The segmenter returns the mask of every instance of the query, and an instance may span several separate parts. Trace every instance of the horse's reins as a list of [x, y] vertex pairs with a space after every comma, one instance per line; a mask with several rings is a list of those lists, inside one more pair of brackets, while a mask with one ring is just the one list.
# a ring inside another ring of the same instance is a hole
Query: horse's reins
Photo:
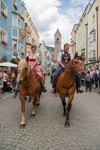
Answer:
[[[72, 66], [73, 70], [72, 71], [68, 70], [65, 70], [64, 68], [64, 72], [69, 73], [73, 72], [74, 76], [77, 72], [78, 71], [82, 70], [80, 69], [81, 70], [78, 69], [74, 70], [74, 64], [73, 66], [73, 62], [71, 68]], [[74, 86], [75, 82], [76, 83], [75, 79], [69, 87], [62, 84], [59, 84], [60, 86], [68, 90], [73, 86]]]
[[[30, 88], [29, 89], [33, 87], [34, 87], [34, 85], [38, 82], [40, 82], [38, 80], [33, 83], [29, 86], [26, 86], [23, 84], [27, 82], [31, 79], [29, 78], [26, 80], [21, 82], [21, 86], [22, 84], [24, 88], [28, 94], [29, 95], [28, 89], [26, 88]], [[19, 83], [19, 85], [20, 85], [20, 84]]]
[[[60, 86], [68, 90], [75, 84], [75, 79], [69, 87], [62, 84], [59, 84]], [[68, 71], [64, 70], [64, 72], [69, 73], [71, 73], [71, 71], [67, 70]]]

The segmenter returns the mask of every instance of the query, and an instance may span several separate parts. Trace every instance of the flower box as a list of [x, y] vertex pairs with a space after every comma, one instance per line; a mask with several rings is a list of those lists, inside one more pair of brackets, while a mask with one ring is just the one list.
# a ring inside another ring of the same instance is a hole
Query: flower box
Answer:
[[5, 41], [1, 41], [2, 44], [6, 46], [7, 46], [7, 42]]
[[24, 55], [24, 52], [21, 52], [22, 55]]
[[2, 16], [6, 19], [7, 19], [7, 15], [2, 11], [1, 12]]
[[18, 10], [17, 4], [15, 3], [13, 3], [14, 8], [17, 10]]
[[27, 42], [26, 43], [27, 45], [31, 45], [31, 43]]

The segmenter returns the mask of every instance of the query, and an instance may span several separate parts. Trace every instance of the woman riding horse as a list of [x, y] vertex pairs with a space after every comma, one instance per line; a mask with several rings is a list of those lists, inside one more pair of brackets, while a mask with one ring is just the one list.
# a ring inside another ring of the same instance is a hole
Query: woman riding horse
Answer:
[[36, 76], [35, 72], [32, 71], [29, 65], [28, 60], [28, 56], [26, 60], [23, 59], [19, 60], [18, 67], [18, 72], [17, 81], [19, 84], [18, 83], [19, 96], [21, 103], [22, 118], [21, 122], [20, 126], [21, 124], [21, 127], [24, 127], [25, 125], [25, 97], [27, 96], [31, 96], [33, 99], [33, 109], [31, 115], [32, 116], [36, 115], [35, 114], [35, 109], [38, 103], [39, 105], [40, 101], [40, 97], [42, 92], [42, 88], [40, 83], [37, 77]]
[[39, 57], [38, 53], [36, 53], [37, 46], [36, 45], [32, 45], [31, 47], [31, 51], [28, 55], [29, 59], [29, 64], [31, 68], [33, 71], [34, 72], [36, 73], [37, 77], [38, 77], [42, 87], [43, 91], [44, 92], [48, 91], [47, 90], [44, 85], [45, 83], [45, 79], [42, 71], [39, 65], [38, 64]]
[[[54, 73], [52, 79], [52, 87], [55, 89], [56, 84], [58, 76], [59, 76], [62, 71], [63, 73], [65, 66], [71, 61], [71, 57], [69, 52], [68, 54], [69, 48], [69, 44], [67, 43], [65, 44], [64, 45], [64, 52], [60, 53], [59, 52], [58, 59], [58, 63], [59, 65], [57, 69]], [[76, 78], [76, 82], [77, 86], [76, 85], [77, 89], [76, 88], [77, 92], [77, 93], [81, 93], [84, 92], [80, 89], [81, 85], [80, 82], [81, 84], [80, 79], [80, 78], [77, 74], [75, 77]]]

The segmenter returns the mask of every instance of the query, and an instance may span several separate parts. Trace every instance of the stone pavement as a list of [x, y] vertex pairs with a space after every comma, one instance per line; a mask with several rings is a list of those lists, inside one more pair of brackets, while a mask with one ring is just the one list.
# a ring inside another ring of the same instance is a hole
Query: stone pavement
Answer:
[[52, 90], [51, 85], [49, 82], [49, 78], [48, 77], [46, 81], [47, 89], [48, 89], [47, 93], [43, 94], [41, 98], [41, 105], [37, 108], [36, 112], [36, 116], [33, 118], [30, 116], [32, 108], [32, 106], [30, 102], [26, 101], [26, 126], [24, 129], [20, 129], [20, 127], [19, 127], [21, 119], [20, 102], [18, 98], [14, 99], [12, 94], [8, 95], [4, 95], [4, 96], [0, 101], [0, 150], [100, 150], [100, 97], [97, 93], [93, 92], [85, 92], [81, 94], [75, 94], [71, 111], [70, 116], [70, 128], [64, 127], [65, 119], [63, 116], [63, 112], [62, 105], [60, 98], [52, 94]]

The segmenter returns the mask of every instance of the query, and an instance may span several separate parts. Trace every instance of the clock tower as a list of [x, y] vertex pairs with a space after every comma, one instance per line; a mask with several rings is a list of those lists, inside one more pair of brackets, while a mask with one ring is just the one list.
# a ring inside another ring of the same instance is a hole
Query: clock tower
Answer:
[[60, 51], [61, 53], [61, 34], [58, 28], [54, 36], [54, 40], [55, 50], [55, 57], [56, 59], [59, 53]]

